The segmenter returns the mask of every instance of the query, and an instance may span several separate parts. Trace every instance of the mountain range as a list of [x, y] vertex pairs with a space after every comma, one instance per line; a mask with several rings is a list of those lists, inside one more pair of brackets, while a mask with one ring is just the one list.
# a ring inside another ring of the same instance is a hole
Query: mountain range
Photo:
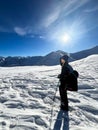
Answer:
[[[67, 54], [66, 52], [59, 50], [58, 51], [52, 52], [44, 56], [33, 56], [29, 57], [31, 56], [25, 57], [18, 56], [14, 57], [9, 56], [7, 57], [0, 57], [0, 66], [3, 67], [19, 66], [26, 66], [41, 65], [49, 65], [47, 66], [58, 65], [59, 63], [59, 58], [64, 55]], [[79, 52], [73, 53], [68, 54], [70, 58], [69, 59], [70, 62], [73, 61], [81, 59], [86, 57], [90, 55], [97, 54], [98, 54], [98, 46], [96, 46], [90, 49], [84, 50]]]

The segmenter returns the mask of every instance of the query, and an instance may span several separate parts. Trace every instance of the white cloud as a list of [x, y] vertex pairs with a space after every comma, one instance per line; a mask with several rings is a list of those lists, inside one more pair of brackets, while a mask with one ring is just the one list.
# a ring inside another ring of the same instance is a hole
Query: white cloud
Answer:
[[65, 18], [65, 17], [69, 15], [76, 10], [87, 3], [88, 2], [90, 1], [88, 0], [71, 0], [69, 1], [65, 0], [61, 0], [63, 1], [58, 3], [59, 2], [55, 1], [56, 2], [53, 10], [52, 8], [51, 11], [48, 15], [48, 12], [47, 14], [43, 20], [42, 21], [42, 27], [46, 27], [46, 28], [50, 26], [58, 20], [60, 20], [60, 21]]
[[62, 26], [60, 23], [59, 27], [52, 28], [54, 29], [52, 30], [48, 33], [48, 39], [54, 42], [55, 44], [55, 42], [61, 45], [63, 45], [67, 47], [68, 46], [73, 46], [77, 44], [76, 40], [77, 41], [79, 39], [83, 38], [86, 32], [89, 31], [85, 26], [85, 24], [84, 24], [86, 19], [82, 16], [84, 15], [82, 15], [80, 16], [70, 23], [64, 24], [63, 22]]
[[17, 34], [23, 36], [27, 34], [26, 30], [22, 28], [18, 27], [15, 27], [14, 30]]
[[42, 21], [42, 28], [43, 26], [47, 28], [48, 27], [56, 21], [59, 17], [60, 13], [60, 9], [56, 7], [56, 9], [52, 10], [51, 13], [47, 14], [47, 15]]
[[[36, 34], [42, 31], [44, 32], [45, 30], [45, 35], [47, 36], [42, 36], [41, 33], [37, 37], [41, 39], [45, 39], [47, 37], [51, 39], [55, 39], [55, 37], [57, 37], [60, 33], [60, 31], [63, 31], [65, 34], [66, 30], [66, 26], [67, 28], [71, 28], [71, 33], [74, 33], [74, 29], [75, 30], [77, 30], [77, 34], [76, 31], [75, 32], [76, 35], [85, 33], [86, 31], [85, 27], [82, 26], [84, 21], [80, 22], [84, 17], [80, 17], [82, 18], [79, 20], [75, 19], [77, 20], [72, 21], [71, 25], [67, 24], [69, 25], [66, 24], [67, 22], [66, 16], [70, 15], [73, 12], [79, 8], [84, 5], [88, 2], [90, 1], [88, 0], [63, 0], [58, 2], [54, 0], [53, 2], [55, 3], [53, 7], [49, 9], [51, 10], [49, 11], [44, 15], [43, 13], [44, 18], [43, 16], [40, 24], [40, 20], [35, 26], [30, 22], [30, 24], [26, 25], [27, 26], [23, 28], [20, 26], [21, 27], [15, 26], [14, 28], [14, 32], [21, 36], [25, 36], [26, 35], [32, 38], [35, 38], [36, 36], [32, 34]], [[88, 12], [97, 10], [98, 9], [97, 7], [90, 10], [85, 10], [85, 12]], [[81, 32], [79, 34], [79, 30], [80, 28]], [[55, 25], [54, 27], [54, 23], [56, 23]], [[0, 27], [0, 31], [2, 30]], [[67, 29], [67, 31], [68, 33], [69, 31]]]
[[45, 39], [45, 37], [43, 36], [39, 36], [40, 39]]
[[88, 0], [70, 0], [70, 1], [62, 5], [64, 6], [60, 8], [64, 11], [63, 12], [64, 16], [66, 16], [73, 12], [79, 8], [84, 5], [88, 2], [90, 1]]
[[[87, 26], [86, 25], [87, 19], [91, 18], [86, 15], [84, 15], [84, 9], [83, 7], [83, 10], [79, 10], [81, 11], [80, 15], [77, 15], [77, 17], [73, 19], [69, 23], [68, 19], [69, 18], [65, 16], [67, 16], [74, 12], [74, 11], [78, 11], [79, 8], [83, 6], [84, 8], [85, 7], [84, 5], [88, 3], [90, 1], [88, 0], [73, 0], [67, 1], [65, 0], [65, 3], [64, 1], [60, 4], [59, 5], [58, 11], [57, 15], [54, 15], [56, 13], [51, 13], [49, 23], [49, 25], [51, 25], [47, 30], [47, 39], [52, 40], [54, 42], [58, 42], [60, 43], [58, 39], [59, 37], [63, 37], [64, 34], [68, 35], [69, 38], [70, 36], [70, 43], [72, 42], [73, 45], [73, 41], [75, 45], [79, 39], [83, 38], [86, 34], [87, 33], [97, 27], [96, 22], [95, 25], [90, 26], [91, 24]], [[96, 8], [92, 9], [92, 11], [97, 10], [97, 6]], [[57, 20], [57, 24], [55, 24], [55, 27], [53, 23], [56, 22]], [[56, 16], [57, 17], [52, 17], [53, 15]], [[51, 18], [53, 18], [53, 22], [50, 21], [52, 21]], [[48, 17], [47, 20], [48, 22]]]
[[[36, 22], [35, 26], [32, 22], [32, 19], [26, 26], [25, 24], [25, 28], [20, 27], [22, 26], [19, 27], [14, 24], [15, 25], [14, 29], [13, 28], [12, 26], [12, 28], [13, 30], [12, 31], [14, 30], [14, 33], [16, 33], [21, 36], [29, 35], [31, 38], [31, 34], [33, 39], [34, 38], [33, 34], [43, 31], [44, 33], [44, 30], [46, 34], [47, 34], [49, 30], [51, 34], [51, 30], [55, 29], [54, 25], [54, 23], [58, 22], [57, 23], [56, 26], [59, 26], [57, 25], [62, 24], [64, 17], [66, 21], [66, 16], [70, 15], [70, 13], [74, 12], [76, 10], [80, 7], [82, 6], [90, 0], [87, 0], [62, 0], [60, 1], [54, 0], [51, 5], [52, 5], [54, 6], [50, 7], [50, 9], [45, 10], [42, 15], [41, 20], [37, 21]], [[7, 31], [5, 30], [1, 28], [0, 27], [0, 31]], [[42, 36], [38, 38], [43, 38]], [[63, 26], [66, 26], [66, 22], [65, 25]], [[61, 28], [56, 27], [59, 29]], [[57, 30], [53, 30], [55, 31]], [[53, 33], [52, 35], [54, 35]]]

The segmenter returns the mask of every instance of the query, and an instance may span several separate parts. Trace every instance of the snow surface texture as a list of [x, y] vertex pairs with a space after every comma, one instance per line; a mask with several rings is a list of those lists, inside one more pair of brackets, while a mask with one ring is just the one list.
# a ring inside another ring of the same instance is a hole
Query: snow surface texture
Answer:
[[[70, 110], [68, 113], [60, 110], [60, 99], [58, 89], [58, 85], [57, 87], [58, 81], [57, 76], [60, 72], [61, 67], [59, 66], [50, 66], [52, 67], [42, 66], [22, 67], [0, 68], [0, 130], [89, 130], [98, 130], [98, 55], [93, 55], [84, 59], [77, 61], [71, 63], [72, 66], [78, 71], [80, 75], [79, 80], [79, 91], [77, 92], [68, 92]], [[56, 94], [56, 90], [57, 88], [57, 92]], [[54, 97], [55, 94], [55, 99]]]

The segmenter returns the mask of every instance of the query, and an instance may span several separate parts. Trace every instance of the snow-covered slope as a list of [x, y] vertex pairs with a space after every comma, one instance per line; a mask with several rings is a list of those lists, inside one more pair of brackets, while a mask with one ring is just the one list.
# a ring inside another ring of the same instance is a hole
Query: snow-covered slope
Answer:
[[69, 101], [69, 105], [71, 110], [67, 113], [60, 110], [59, 107], [60, 103], [60, 99], [58, 89], [55, 98], [55, 102], [53, 102], [54, 97], [56, 90], [58, 82], [57, 76], [60, 72], [60, 66], [53, 66], [49, 67], [45, 66], [22, 67], [0, 68], [0, 130], [50, 130], [50, 128], [53, 130], [98, 130], [98, 55], [93, 55], [84, 59], [71, 63], [71, 64], [74, 68], [74, 69], [78, 70], [80, 74], [79, 81], [79, 91], [77, 92], [68, 92]]

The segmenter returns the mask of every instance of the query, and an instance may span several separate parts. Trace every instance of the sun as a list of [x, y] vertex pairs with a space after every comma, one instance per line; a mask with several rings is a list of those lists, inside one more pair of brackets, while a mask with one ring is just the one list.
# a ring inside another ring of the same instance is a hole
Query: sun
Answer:
[[70, 47], [68, 46], [72, 44], [72, 38], [73, 40], [72, 34], [69, 29], [69, 31], [59, 30], [61, 29], [58, 30], [53, 33], [50, 33], [53, 35], [50, 36], [50, 40], [53, 40], [57, 45], [61, 47], [66, 47], [64, 46], [68, 47], [66, 46]]
[[70, 41], [71, 39], [70, 35], [66, 33], [64, 34], [62, 34], [59, 38], [59, 39], [62, 43], [66, 43]]

